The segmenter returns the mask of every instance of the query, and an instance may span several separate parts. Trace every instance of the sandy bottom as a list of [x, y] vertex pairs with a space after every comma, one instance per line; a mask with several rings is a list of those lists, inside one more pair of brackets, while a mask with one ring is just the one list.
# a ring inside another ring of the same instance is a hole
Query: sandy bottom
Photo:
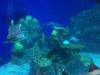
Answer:
[[92, 56], [93, 61], [96, 66], [100, 67], [100, 53], [81, 53], [81, 54], [90, 56], [91, 58]]
[[[28, 75], [30, 67], [29, 68], [29, 64], [25, 64], [18, 66], [20, 65], [16, 65], [14, 64], [9, 63], [1, 67], [0, 68], [0, 75]], [[96, 66], [100, 67], [100, 54], [92, 53], [81, 53], [81, 54], [90, 56], [90, 58], [91, 56], [93, 60], [95, 65], [98, 65]]]
[[9, 63], [5, 65], [0, 68], [0, 75], [28, 75], [29, 71], [29, 69], [30, 69], [28, 64], [24, 64], [19, 66], [20, 65], [16, 65], [14, 64]]

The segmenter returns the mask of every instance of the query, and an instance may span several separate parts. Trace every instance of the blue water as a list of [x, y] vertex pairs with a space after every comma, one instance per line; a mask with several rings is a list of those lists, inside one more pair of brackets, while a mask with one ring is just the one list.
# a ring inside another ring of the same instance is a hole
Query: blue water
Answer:
[[[65, 26], [69, 24], [71, 17], [76, 15], [78, 13], [83, 10], [86, 10], [95, 6], [95, 0], [0, 0], [0, 58], [2, 58], [2, 62], [1, 60], [0, 64], [3, 64], [9, 61], [11, 55], [11, 51], [12, 45], [10, 44], [4, 44], [4, 41], [6, 41], [7, 31], [7, 30], [9, 26], [9, 20], [12, 19], [12, 16], [10, 15], [9, 14], [13, 12], [20, 12], [26, 14], [32, 15], [35, 18], [39, 19], [42, 24], [48, 23], [48, 22], [52, 21], [65, 25]], [[44, 34], [47, 34], [51, 32], [50, 28], [46, 27], [42, 27], [44, 32], [46, 33]], [[4, 18], [8, 16], [9, 18], [8, 22], [7, 20], [8, 19]], [[20, 17], [20, 16], [14, 19], [18, 20]]]

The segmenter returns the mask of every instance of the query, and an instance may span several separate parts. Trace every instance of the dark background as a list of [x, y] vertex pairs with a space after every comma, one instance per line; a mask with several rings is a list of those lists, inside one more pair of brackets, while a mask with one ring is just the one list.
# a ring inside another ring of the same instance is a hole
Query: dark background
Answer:
[[[53, 21], [64, 25], [68, 25], [70, 21], [71, 17], [75, 16], [76, 15], [80, 12], [94, 7], [96, 3], [95, 0], [0, 0], [0, 57], [2, 60], [1, 62], [0, 60], [0, 64], [4, 64], [9, 61], [11, 54], [11, 49], [12, 45], [10, 44], [5, 44], [4, 41], [6, 41], [7, 31], [7, 30], [9, 26], [9, 21], [13, 18], [17, 21], [16, 22], [22, 17], [26, 15], [31, 15], [35, 18], [39, 19], [41, 23], [43, 23], [44, 24], [50, 22], [48, 21]], [[47, 30], [45, 26], [44, 30]], [[14, 15], [16, 17], [13, 17]], [[48, 30], [47, 33], [49, 32]]]

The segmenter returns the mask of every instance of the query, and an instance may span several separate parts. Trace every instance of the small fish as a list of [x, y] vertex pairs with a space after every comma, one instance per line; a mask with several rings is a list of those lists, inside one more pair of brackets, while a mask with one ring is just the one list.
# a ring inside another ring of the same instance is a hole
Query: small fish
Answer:
[[64, 69], [62, 71], [62, 75], [68, 75], [70, 74], [66, 73]]

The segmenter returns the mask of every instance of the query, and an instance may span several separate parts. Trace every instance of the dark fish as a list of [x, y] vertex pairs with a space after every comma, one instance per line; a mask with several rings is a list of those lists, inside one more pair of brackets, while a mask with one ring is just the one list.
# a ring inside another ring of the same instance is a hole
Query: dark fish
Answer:
[[94, 64], [90, 64], [89, 68], [89, 72], [86, 74], [84, 75], [100, 75], [100, 68], [98, 67]]
[[89, 68], [89, 72], [91, 72], [95, 70], [100, 69], [99, 67], [98, 67], [94, 64], [90, 64]]
[[[88, 73], [84, 75], [99, 75], [100, 75], [100, 68], [98, 67], [94, 64], [90, 64]], [[64, 69], [62, 71], [62, 75], [68, 75], [70, 74], [66, 73]], [[83, 75], [85, 74], [81, 74]]]
[[100, 68], [93, 64], [91, 64], [89, 68], [89, 72], [85, 75], [100, 75]]

